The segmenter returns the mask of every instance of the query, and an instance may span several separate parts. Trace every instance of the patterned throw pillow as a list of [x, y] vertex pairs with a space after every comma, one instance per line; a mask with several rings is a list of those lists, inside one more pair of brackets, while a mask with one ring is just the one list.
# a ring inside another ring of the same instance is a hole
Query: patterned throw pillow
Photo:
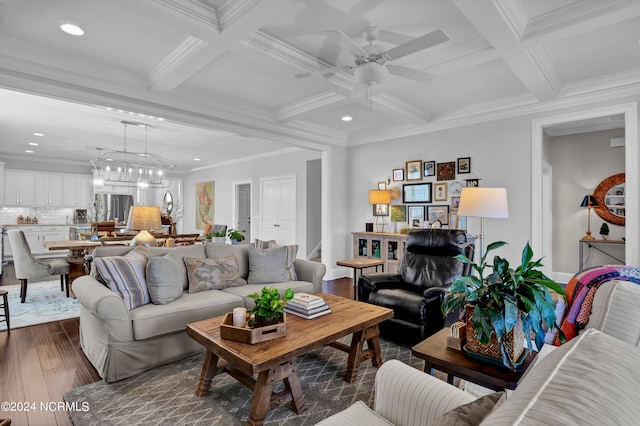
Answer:
[[433, 420], [430, 424], [442, 426], [467, 426], [480, 424], [485, 417], [497, 406], [499, 401], [503, 396], [505, 392], [495, 392], [481, 397], [467, 404], [461, 405], [447, 412]]
[[240, 278], [239, 273], [238, 261], [236, 255], [232, 255], [221, 258], [197, 258], [185, 257], [184, 262], [186, 266], [189, 285], [189, 293], [195, 293], [208, 290], [225, 288], [243, 285], [247, 284], [246, 280]]
[[150, 297], [147, 288], [145, 276], [146, 267], [151, 257], [149, 250], [143, 246], [139, 246], [124, 256], [98, 257], [94, 258], [93, 263], [95, 266], [96, 278], [100, 281], [106, 283], [111, 290], [123, 298], [125, 304], [129, 310], [150, 303]]
[[[286, 245], [287, 251], [286, 267], [288, 276], [288, 280], [293, 281], [297, 280], [297, 277], [294, 265], [297, 256], [297, 252], [299, 247], [298, 245]], [[255, 247], [263, 249], [276, 248], [283, 247], [278, 245], [275, 240], [264, 241], [257, 239], [255, 241]]]

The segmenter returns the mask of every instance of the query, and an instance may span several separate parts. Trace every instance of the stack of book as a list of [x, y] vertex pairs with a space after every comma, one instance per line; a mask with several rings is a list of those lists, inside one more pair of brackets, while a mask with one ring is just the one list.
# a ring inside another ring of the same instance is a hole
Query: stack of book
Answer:
[[285, 312], [308, 319], [312, 319], [329, 313], [332, 311], [329, 306], [322, 297], [306, 293], [295, 293], [293, 298], [288, 301], [284, 308]]

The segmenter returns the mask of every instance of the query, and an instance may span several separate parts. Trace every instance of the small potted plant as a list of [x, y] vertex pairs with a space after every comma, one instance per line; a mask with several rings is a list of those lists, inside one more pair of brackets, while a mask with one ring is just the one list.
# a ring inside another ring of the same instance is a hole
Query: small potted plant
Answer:
[[607, 240], [609, 233], [609, 228], [607, 223], [602, 223], [599, 233], [600, 233], [601, 237], [603, 240]]
[[220, 243], [224, 244], [226, 241], [226, 233], [223, 231], [216, 231], [211, 233], [211, 241], [215, 243]]
[[260, 293], [255, 293], [249, 296], [255, 300], [255, 306], [250, 310], [255, 319], [254, 325], [249, 320], [249, 326], [260, 327], [268, 325], [275, 324], [284, 320], [284, 307], [287, 301], [293, 298], [294, 292], [291, 288], [287, 289], [284, 294], [284, 298], [281, 298], [278, 289], [264, 287]]
[[231, 240], [232, 244], [240, 244], [245, 238], [243, 234], [243, 233], [247, 232], [244, 230], [240, 231], [240, 230], [233, 229], [229, 229], [226, 234], [229, 238]]
[[[467, 352], [476, 353], [501, 361], [505, 366], [514, 369], [524, 350], [522, 342], [526, 339], [528, 350], [532, 350], [531, 339], [525, 336], [535, 336], [536, 347], [540, 348], [544, 343], [544, 324], [555, 328], [556, 318], [550, 290], [564, 296], [564, 290], [556, 283], [544, 275], [539, 269], [542, 265], [540, 260], [533, 261], [533, 252], [528, 242], [523, 250], [520, 265], [514, 270], [506, 259], [495, 256], [491, 265], [486, 262], [487, 254], [507, 243], [499, 241], [489, 245], [479, 264], [474, 263], [462, 254], [455, 257], [462, 262], [471, 266], [477, 275], [467, 275], [456, 278], [449, 288], [450, 294], [443, 303], [443, 313], [447, 314], [458, 309], [464, 308], [467, 318]], [[560, 331], [560, 340], [564, 341], [564, 337]], [[492, 269], [490, 273], [484, 272], [488, 268]]]

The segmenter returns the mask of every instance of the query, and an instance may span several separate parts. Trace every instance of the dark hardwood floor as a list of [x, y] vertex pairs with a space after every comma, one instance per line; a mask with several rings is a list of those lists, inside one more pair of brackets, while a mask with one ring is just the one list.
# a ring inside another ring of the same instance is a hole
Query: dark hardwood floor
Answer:
[[[11, 418], [13, 425], [71, 425], [71, 421], [64, 408], [58, 408], [57, 403], [63, 403], [63, 395], [74, 387], [91, 383], [101, 380], [96, 371], [84, 355], [79, 344], [79, 318], [15, 329], [9, 333], [0, 331], [0, 402], [36, 404], [28, 407], [31, 411], [0, 411], [0, 419]], [[343, 278], [323, 282], [323, 292], [351, 298], [353, 293], [351, 278]], [[18, 284], [12, 265], [7, 265], [0, 279], [0, 285]], [[47, 409], [41, 408], [41, 403], [45, 404]]]

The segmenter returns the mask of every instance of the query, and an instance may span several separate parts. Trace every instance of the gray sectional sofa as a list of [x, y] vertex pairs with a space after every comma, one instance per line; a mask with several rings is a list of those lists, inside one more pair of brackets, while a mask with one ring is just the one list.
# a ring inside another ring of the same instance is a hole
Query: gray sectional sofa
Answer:
[[[73, 281], [73, 290], [81, 304], [80, 319], [80, 344], [85, 354], [104, 380], [111, 382], [123, 379], [160, 365], [178, 360], [202, 351], [203, 347], [187, 336], [185, 327], [189, 323], [225, 314], [237, 307], [254, 307], [253, 299], [248, 295], [260, 291], [264, 286], [278, 288], [283, 293], [288, 287], [297, 292], [318, 292], [322, 290], [322, 279], [326, 271], [324, 264], [296, 258], [294, 266], [298, 280], [267, 284], [250, 284], [217, 290], [209, 290], [190, 294], [185, 287], [181, 296], [167, 304], [146, 304], [129, 310], [121, 297], [92, 276], [83, 276]], [[232, 255], [237, 257], [240, 276], [246, 279], [249, 273], [249, 245], [211, 244], [169, 248], [150, 248], [151, 256], [164, 256], [170, 253], [173, 258], [181, 261], [183, 257], [204, 258], [220, 258]], [[94, 258], [105, 256], [123, 256], [133, 248], [118, 246], [95, 248]], [[186, 274], [186, 269], [177, 272]], [[168, 280], [173, 274], [167, 274]]]

